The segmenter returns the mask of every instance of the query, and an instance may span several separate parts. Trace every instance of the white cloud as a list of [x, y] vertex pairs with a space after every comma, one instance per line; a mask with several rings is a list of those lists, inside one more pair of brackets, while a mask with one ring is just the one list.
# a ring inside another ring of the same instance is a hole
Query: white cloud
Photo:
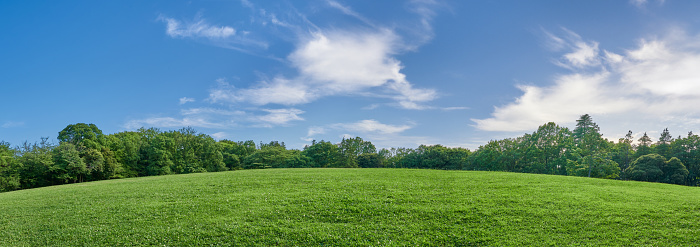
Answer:
[[310, 102], [318, 97], [317, 93], [308, 86], [301, 82], [289, 80], [282, 78], [274, 78], [271, 82], [263, 81], [255, 87], [244, 89], [237, 89], [227, 84], [222, 84], [217, 88], [210, 91], [209, 101], [214, 103], [225, 102], [231, 103], [244, 102], [248, 102], [257, 105], [277, 104], [286, 105], [296, 105]]
[[647, 0], [629, 0], [631, 4], [632, 4], [638, 7], [643, 7], [647, 2]]
[[301, 72], [302, 76], [310, 79], [335, 93], [346, 91], [357, 91], [362, 89], [384, 85], [388, 80], [403, 80], [404, 75], [399, 72], [401, 68], [400, 62], [389, 56], [394, 52], [397, 37], [388, 31], [373, 33], [334, 32], [329, 34], [315, 33], [312, 38], [302, 43], [289, 57], [295, 67]]
[[146, 119], [134, 120], [128, 121], [123, 127], [129, 130], [134, 130], [143, 127], [173, 128], [188, 127], [215, 128], [224, 128], [227, 126], [223, 123], [217, 123], [211, 122], [203, 118], [193, 118], [187, 117], [180, 119], [169, 117], [155, 117]]
[[290, 108], [288, 109], [262, 109], [269, 114], [258, 116], [253, 117], [253, 121], [258, 121], [262, 123], [261, 127], [271, 127], [275, 125], [285, 125], [292, 121], [300, 121], [305, 119], [299, 116], [299, 115], [304, 113], [304, 111], [298, 109]]
[[[666, 38], [650, 40], [641, 40], [636, 48], [628, 49], [621, 55], [607, 51], [597, 52], [594, 57], [585, 54], [585, 59], [576, 61], [597, 61], [597, 63], [583, 62], [588, 68], [581, 66], [570, 66], [574, 70], [569, 74], [555, 77], [554, 83], [549, 86], [519, 86], [524, 93], [513, 102], [501, 107], [496, 107], [489, 119], [472, 119], [478, 129], [492, 131], [515, 131], [534, 130], [540, 125], [550, 121], [561, 124], [572, 123], [582, 114], [591, 114], [602, 122], [609, 122], [610, 136], [623, 136], [630, 128], [635, 132], [643, 132], [665, 127], [680, 130], [697, 127], [687, 124], [700, 121], [700, 81], [700, 36], [692, 37], [676, 34]], [[576, 50], [579, 46], [568, 44], [569, 49]], [[597, 50], [597, 42], [588, 42], [593, 45]], [[607, 126], [600, 124], [603, 129]]]
[[224, 132], [219, 132], [209, 135], [212, 136], [214, 139], [219, 140], [225, 139], [229, 137], [229, 134], [228, 134]]
[[[644, 8], [647, 4], [650, 1], [646, 0], [629, 0], [630, 4], [631, 4], [639, 8]], [[663, 5], [665, 2], [665, 0], [658, 0], [656, 1], [659, 5]]]
[[307, 137], [301, 139], [305, 140], [319, 134], [326, 134], [329, 130], [333, 130], [345, 132], [350, 132], [366, 134], [372, 134], [373, 136], [384, 135], [390, 135], [394, 136], [400, 133], [412, 128], [414, 124], [395, 125], [385, 124], [373, 119], [369, 119], [365, 120], [361, 120], [357, 122], [349, 123], [341, 123], [331, 124], [325, 127], [317, 126], [309, 127]]
[[181, 110], [181, 114], [186, 116], [197, 115], [211, 115], [232, 116], [239, 116], [247, 114], [243, 111], [238, 110], [234, 111], [221, 109], [211, 108], [188, 108], [190, 109], [185, 109]]
[[195, 99], [193, 98], [183, 97], [179, 99], [179, 104], [181, 105], [191, 102], [195, 102]]
[[0, 126], [0, 127], [5, 128], [11, 128], [24, 126], [25, 123], [23, 122], [9, 121], [7, 121], [1, 125]]
[[370, 141], [379, 148], [402, 147], [414, 147], [423, 144], [436, 144], [439, 142], [435, 139], [430, 137], [416, 136], [406, 136], [401, 134], [414, 127], [415, 124], [411, 122], [399, 125], [395, 125], [382, 123], [373, 119], [367, 119], [349, 123], [337, 123], [324, 126], [313, 126], [308, 128], [308, 135], [299, 139], [309, 142], [325, 138], [352, 138], [356, 136], [360, 136], [364, 139]]
[[445, 107], [441, 108], [441, 110], [446, 111], [463, 110], [467, 110], [471, 108], [468, 107]]
[[189, 23], [183, 23], [177, 20], [163, 16], [161, 16], [157, 19], [166, 23], [166, 34], [174, 38], [183, 38], [202, 37], [212, 39], [218, 39], [227, 38], [236, 34], [236, 30], [234, 28], [227, 26], [213, 26], [207, 23], [203, 20], [199, 20]]
[[400, 133], [413, 127], [409, 125], [390, 125], [381, 123], [373, 119], [368, 120], [363, 120], [353, 123], [345, 123], [337, 124], [333, 125], [333, 127], [346, 130], [363, 133], [393, 134]]
[[366, 94], [372, 90], [381, 90], [386, 91], [381, 96], [395, 99], [400, 107], [408, 109], [425, 109], [422, 104], [437, 98], [436, 90], [415, 88], [405, 79], [405, 75], [400, 72], [402, 68], [401, 63], [391, 56], [397, 53], [400, 45], [399, 38], [393, 32], [386, 30], [375, 32], [353, 32], [335, 31], [327, 33], [315, 33], [308, 38], [299, 43], [295, 51], [288, 56], [288, 60], [300, 72], [297, 77], [290, 79], [282, 77], [276, 77], [271, 80], [264, 80], [251, 88], [237, 89], [225, 83], [210, 92], [209, 102], [246, 102], [258, 105], [276, 104], [287, 105], [297, 105], [311, 102], [321, 97], [336, 95], [361, 95]]
[[322, 127], [314, 126], [308, 128], [307, 136], [313, 136], [317, 134], [324, 134], [326, 133], [326, 129]]
[[547, 38], [547, 45], [551, 50], [558, 51], [569, 49], [570, 51], [562, 56], [555, 64], [565, 68], [574, 70], [594, 66], [600, 65], [601, 61], [599, 47], [599, 43], [591, 41], [587, 42], [582, 39], [579, 35], [567, 29], [562, 28], [564, 35], [563, 37], [559, 37], [545, 30], [543, 30]]
[[343, 5], [340, 3], [336, 1], [331, 0], [327, 0], [328, 5], [339, 10], [345, 14], [353, 17], [372, 27], [376, 27], [376, 25], [368, 19], [351, 9], [351, 7]]

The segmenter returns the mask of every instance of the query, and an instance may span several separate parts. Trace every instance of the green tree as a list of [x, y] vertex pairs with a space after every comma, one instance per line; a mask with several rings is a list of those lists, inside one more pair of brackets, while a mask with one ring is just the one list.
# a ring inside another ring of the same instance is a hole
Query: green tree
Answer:
[[0, 140], [0, 192], [7, 191], [15, 190], [20, 188], [20, 164], [16, 158], [15, 150], [11, 149], [9, 143]]
[[271, 146], [256, 151], [256, 152], [244, 158], [243, 165], [243, 169], [252, 169], [275, 168], [280, 168], [285, 167], [285, 161], [293, 155], [290, 151], [281, 146]]
[[311, 145], [305, 147], [302, 153], [305, 156], [311, 158], [311, 167], [339, 167], [339, 160], [341, 160], [341, 155], [337, 146], [329, 142], [323, 140], [319, 142], [313, 141]]
[[47, 186], [57, 184], [52, 180], [50, 172], [54, 167], [53, 148], [54, 150], [55, 145], [49, 142], [47, 138], [41, 138], [40, 142], [31, 144], [26, 141], [20, 148], [18, 161], [21, 165], [20, 170], [20, 184], [22, 188], [33, 188]]
[[674, 157], [667, 161], [662, 169], [664, 176], [663, 183], [679, 184], [684, 184], [689, 173], [689, 172], [683, 164], [678, 158]]
[[382, 156], [381, 156], [377, 153], [363, 153], [357, 157], [357, 163], [359, 167], [364, 168], [378, 168], [382, 167]]
[[620, 138], [618, 142], [613, 146], [612, 151], [612, 156], [613, 154], [612, 160], [616, 162], [619, 166], [621, 170], [621, 178], [624, 179], [625, 171], [629, 166], [632, 161], [632, 158], [634, 154], [634, 150], [632, 145], [633, 141], [632, 132], [630, 129], [624, 138]]
[[359, 137], [353, 138], [343, 138], [338, 146], [341, 157], [339, 161], [343, 167], [358, 167], [356, 159], [362, 154], [367, 153], [376, 153], [376, 148], [370, 141], [365, 141]]
[[148, 140], [146, 145], [143, 149], [144, 156], [141, 160], [144, 164], [146, 175], [164, 175], [173, 173], [170, 168], [174, 166], [172, 150], [175, 150], [175, 141], [170, 137], [166, 135], [158, 134]]
[[284, 162], [284, 163], [283, 167], [290, 168], [309, 168], [312, 162], [311, 158], [304, 156], [300, 151], [296, 150], [290, 150], [290, 155]]
[[669, 132], [668, 128], [665, 128], [662, 132], [658, 142], [657, 143], [654, 149], [656, 153], [663, 156], [667, 159], [670, 159], [672, 156], [671, 144], [673, 140], [672, 136]]
[[602, 142], [604, 142], [600, 133], [600, 129], [598, 125], [593, 121], [590, 115], [584, 114], [577, 121], [576, 127], [573, 132], [574, 141], [577, 146], [580, 150], [580, 154], [583, 156], [591, 155], [598, 151], [600, 147]]
[[567, 165], [567, 174], [577, 176], [583, 176], [599, 178], [604, 178], [611, 179], [618, 178], [620, 173], [620, 169], [617, 163], [608, 156], [600, 153], [595, 154], [581, 157], [577, 161], [568, 160]]
[[63, 142], [53, 150], [54, 154], [54, 165], [49, 170], [49, 172], [52, 176], [53, 180], [59, 184], [64, 183], [69, 183], [84, 182], [90, 171], [81, 157], [80, 158], [79, 152], [73, 144], [68, 142]]
[[90, 148], [99, 150], [104, 143], [104, 135], [100, 129], [96, 125], [92, 124], [79, 123], [75, 124], [69, 125], [61, 131], [59, 132], [58, 137], [59, 143], [63, 143], [65, 142], [73, 144], [79, 151], [86, 148]]
[[637, 157], [639, 157], [653, 153], [652, 152], [652, 150], [651, 145], [652, 141], [650, 137], [648, 136], [646, 132], [645, 132], [643, 136], [638, 140], [639, 143], [637, 147], [636, 152]]
[[656, 182], [662, 180], [663, 172], [661, 168], [665, 165], [666, 161], [664, 157], [660, 155], [656, 154], [648, 154], [639, 157], [633, 162], [628, 170], [627, 177], [633, 180], [641, 181]]
[[561, 127], [552, 122], [546, 124], [539, 127], [538, 130], [531, 135], [531, 146], [533, 157], [532, 162], [536, 165], [529, 165], [532, 167], [537, 165], [537, 168], [528, 172], [536, 173], [551, 174], [565, 174], [566, 172], [565, 168], [567, 161], [567, 151], [572, 149], [573, 141], [572, 133], [566, 128]]
[[696, 135], [695, 136], [691, 130], [686, 138], [679, 138], [673, 141], [671, 145], [673, 152], [673, 156], [679, 158], [686, 167], [689, 173], [686, 179], [685, 185], [694, 186], [698, 186], [700, 181], [700, 137]]
[[122, 132], [110, 135], [108, 137], [110, 145], [109, 147], [113, 154], [106, 156], [113, 156], [117, 164], [122, 164], [122, 169], [116, 168], [114, 170], [120, 171], [114, 176], [121, 177], [130, 177], [145, 176], [147, 175], [146, 168], [141, 161], [142, 156], [142, 152], [145, 152], [144, 147], [146, 138], [144, 137], [143, 132], [139, 131], [140, 132]]

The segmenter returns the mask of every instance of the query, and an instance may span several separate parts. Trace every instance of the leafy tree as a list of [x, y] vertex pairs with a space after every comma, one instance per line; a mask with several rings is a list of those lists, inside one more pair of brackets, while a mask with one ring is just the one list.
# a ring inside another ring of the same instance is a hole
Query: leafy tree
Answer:
[[300, 151], [296, 150], [291, 150], [290, 156], [284, 161], [284, 163], [283, 167], [290, 168], [307, 168], [311, 167], [312, 159], [303, 155]]
[[293, 155], [290, 151], [281, 146], [273, 146], [258, 150], [254, 153], [244, 158], [243, 167], [245, 169], [252, 169], [275, 168], [280, 168], [285, 167], [285, 161]]
[[596, 153], [596, 154], [580, 157], [577, 161], [568, 160], [567, 165], [567, 174], [577, 176], [585, 176], [589, 177], [613, 179], [619, 177], [620, 169], [617, 163], [604, 154]]
[[382, 157], [383, 161], [383, 167], [392, 168], [397, 168], [401, 167], [401, 162], [405, 156], [413, 152], [413, 149], [400, 147], [399, 148], [383, 149], [378, 152]]
[[9, 143], [0, 140], [0, 192], [7, 191], [15, 190], [20, 188], [20, 163], [16, 159], [15, 150], [11, 149]]
[[664, 179], [662, 180], [664, 183], [679, 184], [684, 184], [689, 173], [689, 172], [686, 168], [678, 158], [674, 157], [667, 161], [662, 170], [664, 174]]
[[566, 128], [560, 127], [552, 122], [546, 124], [539, 127], [537, 131], [530, 136], [532, 144], [530, 147], [534, 156], [530, 167], [537, 165], [538, 168], [533, 169], [529, 172], [537, 173], [552, 174], [565, 174], [565, 169], [567, 157], [567, 151], [572, 149], [573, 141], [572, 133]]
[[[111, 154], [107, 154], [107, 156], [113, 156], [117, 164], [122, 164], [120, 168], [115, 168], [116, 174], [113, 176], [122, 177], [130, 177], [145, 176], [147, 175], [146, 168], [141, 161], [146, 139], [141, 131], [137, 132], [121, 132], [108, 136], [110, 150], [114, 152]], [[102, 153], [107, 153], [104, 149]]]
[[673, 141], [671, 145], [674, 153], [674, 157], [677, 157], [686, 167], [689, 172], [685, 184], [692, 186], [698, 186], [698, 182], [700, 182], [700, 137], [689, 132], [687, 137], [683, 138], [679, 138]]
[[171, 169], [174, 165], [172, 151], [175, 147], [175, 142], [170, 136], [160, 134], [154, 136], [148, 141], [146, 146], [143, 149], [144, 156], [141, 160], [144, 164], [147, 175], [164, 175], [172, 173]]
[[517, 171], [522, 157], [519, 153], [522, 152], [520, 141], [521, 137], [516, 139], [509, 138], [508, 139], [498, 140], [491, 140], [485, 145], [478, 148], [474, 153], [469, 156], [467, 166], [463, 169], [470, 170], [506, 171]]
[[90, 176], [88, 180], [100, 180], [109, 178], [105, 171], [105, 159], [101, 152], [95, 149], [90, 148], [84, 151], [82, 157], [87, 170]]
[[224, 161], [222, 152], [220, 147], [212, 137], [203, 134], [198, 135], [200, 143], [202, 141], [202, 148], [198, 154], [201, 165], [205, 170], [209, 172], [213, 172], [224, 171], [229, 170]]
[[243, 158], [253, 153], [257, 150], [255, 144], [252, 140], [236, 142], [228, 140], [222, 140], [217, 143], [221, 146], [221, 152], [223, 157], [223, 161], [230, 170], [235, 170], [242, 169]]
[[49, 170], [49, 172], [52, 176], [53, 180], [60, 184], [63, 183], [69, 183], [84, 182], [90, 171], [79, 154], [79, 152], [73, 144], [68, 142], [63, 142], [53, 150], [54, 154], [54, 165]]
[[356, 159], [360, 155], [366, 153], [376, 153], [376, 148], [370, 141], [365, 141], [359, 137], [353, 138], [343, 138], [338, 146], [340, 154], [340, 163], [345, 167], [358, 167]]
[[357, 162], [359, 167], [364, 168], [378, 168], [382, 167], [382, 156], [381, 156], [377, 153], [363, 153], [357, 157]]
[[41, 142], [30, 144], [26, 141], [20, 148], [18, 161], [21, 165], [20, 170], [20, 186], [23, 188], [33, 188], [47, 186], [56, 184], [51, 177], [50, 171], [53, 169], [54, 165], [53, 151], [54, 144], [50, 143], [47, 138], [41, 138]]
[[97, 126], [93, 124], [78, 123], [76, 124], [69, 125], [61, 131], [59, 132], [58, 137], [59, 143], [63, 143], [65, 142], [73, 144], [77, 148], [75, 149], [81, 150], [85, 148], [89, 148], [98, 149], [104, 144], [104, 136], [101, 130]]
[[638, 157], [632, 164], [628, 170], [628, 177], [633, 180], [642, 181], [656, 182], [662, 180], [663, 172], [661, 168], [665, 165], [666, 161], [664, 157], [660, 155], [656, 154], [649, 154]]
[[620, 138], [618, 142], [613, 147], [611, 151], [612, 155], [612, 160], [616, 162], [619, 166], [621, 170], [621, 175], [622, 179], [626, 179], [622, 176], [626, 175], [625, 171], [629, 166], [632, 161], [632, 159], [634, 152], [632, 144], [633, 142], [632, 132], [630, 129], [624, 138]]
[[467, 167], [469, 160], [468, 158], [470, 153], [469, 150], [461, 148], [448, 148], [441, 145], [422, 145], [405, 156], [401, 161], [401, 167], [410, 168], [439, 169], [447, 169], [460, 170]]
[[332, 143], [321, 140], [323, 141], [317, 142], [314, 141], [312, 145], [305, 147], [302, 153], [305, 156], [311, 158], [311, 167], [339, 167], [339, 160], [341, 159], [341, 155], [338, 146], [332, 144]]

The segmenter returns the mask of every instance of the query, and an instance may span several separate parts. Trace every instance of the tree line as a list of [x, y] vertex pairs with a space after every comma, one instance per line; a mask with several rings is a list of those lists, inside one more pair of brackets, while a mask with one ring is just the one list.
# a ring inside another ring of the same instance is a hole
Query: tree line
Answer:
[[256, 143], [251, 140], [246, 141], [216, 140], [191, 128], [163, 132], [155, 127], [106, 135], [94, 124], [81, 123], [69, 125], [58, 133], [58, 145], [45, 138], [35, 143], [25, 143], [15, 147], [6, 142], [0, 142], [0, 191], [6, 191], [80, 182], [133, 177], [249, 169], [280, 168], [408, 168], [497, 171], [549, 174], [658, 182], [698, 186], [700, 170], [700, 138], [691, 132], [685, 137], [673, 138], [666, 128], [655, 143], [646, 133], [635, 143], [630, 132], [616, 142], [603, 138], [600, 129], [588, 114], [580, 117], [573, 131], [550, 122], [539, 127], [535, 132], [518, 137], [490, 141], [473, 152], [464, 148], [452, 148], [439, 145], [422, 145], [416, 148], [384, 148], [379, 150], [370, 142], [359, 137], [342, 139], [339, 143], [316, 141], [300, 150], [287, 148], [283, 142]]
[[662, 131], [659, 139], [655, 142], [645, 133], [635, 142], [632, 131], [628, 131], [625, 137], [614, 142], [602, 137], [599, 126], [592, 119], [590, 115], [586, 114], [579, 118], [573, 131], [552, 122], [540, 126], [535, 132], [518, 137], [491, 141], [474, 152], [470, 157], [466, 170], [485, 170], [564, 175], [668, 183], [693, 186], [699, 186], [700, 164], [700, 137], [690, 132], [684, 137], [673, 138], [667, 128]]

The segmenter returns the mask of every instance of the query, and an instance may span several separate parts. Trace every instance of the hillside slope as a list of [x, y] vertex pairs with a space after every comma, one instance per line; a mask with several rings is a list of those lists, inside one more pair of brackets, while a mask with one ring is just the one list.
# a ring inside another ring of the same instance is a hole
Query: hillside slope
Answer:
[[693, 245], [700, 242], [700, 188], [660, 184], [558, 176], [492, 172], [386, 169], [268, 169], [151, 177], [93, 182], [0, 193], [0, 245], [15, 246], [88, 245], [92, 246], [139, 245], [384, 245], [512, 245], [655, 245]]

